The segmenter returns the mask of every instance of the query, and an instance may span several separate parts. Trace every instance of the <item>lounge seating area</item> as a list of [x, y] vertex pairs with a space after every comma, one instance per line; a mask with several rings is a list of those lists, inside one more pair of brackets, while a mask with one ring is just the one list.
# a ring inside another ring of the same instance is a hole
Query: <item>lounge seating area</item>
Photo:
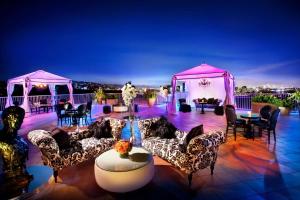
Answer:
[[189, 132], [182, 131], [174, 127], [173, 135], [170, 135], [170, 130], [163, 128], [168, 123], [166, 118], [160, 117], [150, 119], [140, 120], [138, 124], [141, 131], [142, 143], [143, 146], [154, 155], [156, 155], [170, 163], [186, 173], [188, 177], [189, 186], [191, 186], [193, 173], [204, 168], [210, 167], [211, 175], [213, 175], [213, 173], [218, 153], [219, 145], [225, 142], [225, 134], [221, 131], [214, 131], [207, 133], [203, 133], [203, 125], [196, 126]]
[[[60, 170], [67, 166], [75, 165], [82, 162], [96, 157], [102, 153], [108, 150], [112, 147], [116, 140], [120, 139], [121, 135], [121, 131], [125, 124], [124, 121], [110, 118], [106, 118], [95, 122], [86, 129], [82, 130], [78, 132], [70, 132], [68, 133], [61, 129], [57, 128], [53, 129], [51, 132], [43, 130], [34, 130], [28, 133], [28, 140], [33, 144], [38, 147], [42, 154], [42, 159], [44, 164], [52, 168], [54, 177], [56, 183], [59, 170]], [[111, 131], [104, 131], [108, 129]]]
[[[236, 129], [236, 138], [230, 131], [226, 132], [226, 116], [218, 116], [211, 112], [201, 115], [194, 111], [190, 114], [166, 115], [162, 117], [156, 117], [159, 113], [165, 114], [164, 108], [153, 107], [151, 111], [147, 108], [141, 110], [138, 114], [142, 117], [137, 123], [135, 129], [140, 131], [136, 133], [141, 135], [141, 145], [153, 155], [155, 173], [152, 179], [145, 187], [132, 192], [139, 196], [141, 192], [151, 196], [149, 192], [156, 188], [160, 188], [167, 183], [175, 191], [177, 187], [188, 188], [202, 195], [206, 194], [212, 197], [221, 196], [198, 188], [199, 184], [206, 189], [206, 184], [223, 192], [227, 191], [227, 184], [238, 187], [240, 179], [245, 182], [253, 180], [253, 176], [263, 176], [264, 172], [256, 172], [259, 168], [264, 167], [268, 168], [269, 158], [264, 158], [270, 153], [267, 147], [268, 143], [268, 134], [264, 134], [264, 129], [272, 134], [272, 130], [262, 126], [262, 134], [260, 138], [258, 125], [268, 118], [271, 122], [272, 111], [267, 108], [261, 109], [260, 120], [253, 121], [252, 128], [256, 133], [254, 141], [242, 136], [247, 129], [247, 120], [243, 123], [245, 127], [241, 126], [241, 129]], [[128, 138], [126, 130], [127, 122], [120, 118], [123, 113], [112, 113], [110, 117], [94, 121], [88, 126], [82, 126], [77, 132], [71, 127], [56, 128], [56, 113], [45, 113], [52, 117], [54, 123], [51, 129], [40, 126], [29, 127], [31, 131], [27, 136], [27, 132], [21, 129], [20, 135], [28, 137], [29, 149], [37, 149], [33, 151], [30, 150], [28, 166], [37, 165], [41, 167], [50, 168], [52, 176], [48, 176], [49, 182], [44, 187], [38, 186], [41, 193], [37, 196], [46, 197], [50, 194], [59, 198], [59, 193], [52, 193], [46, 194], [45, 191], [55, 187], [59, 192], [64, 188], [69, 190], [78, 195], [78, 191], [74, 190], [74, 186], [67, 185], [74, 180], [81, 180], [77, 183], [73, 183], [76, 187], [93, 188], [100, 188], [88, 174], [93, 174], [94, 160], [105, 152], [114, 148], [117, 138]], [[271, 140], [270, 145], [280, 145], [287, 139], [283, 134], [282, 126], [289, 118], [280, 117], [281, 126], [276, 128], [276, 143]], [[109, 121], [112, 136], [105, 136], [95, 137], [101, 128], [104, 121]], [[264, 161], [258, 165], [247, 161], [249, 154], [253, 160], [261, 160], [263, 155]], [[94, 195], [101, 197], [105, 192], [101, 189], [101, 193], [96, 189], [92, 189]], [[242, 114], [232, 106], [226, 107], [232, 108], [238, 120]], [[242, 170], [245, 163], [254, 169], [247, 171]], [[215, 181], [221, 180], [220, 174], [221, 172], [223, 184], [213, 186]], [[181, 193], [190, 197], [190, 192], [183, 189]], [[32, 120], [38, 119], [39, 115], [31, 115]], [[60, 140], [69, 141], [65, 144], [56, 141]], [[61, 189], [57, 189], [61, 184], [65, 185]], [[229, 152], [235, 150], [235, 156]], [[80, 186], [84, 180], [86, 186]], [[174, 198], [175, 192], [170, 193]], [[27, 126], [26, 117], [24, 126]], [[292, 144], [297, 141], [288, 141]], [[39, 177], [34, 174], [35, 179]], [[213, 177], [208, 179], [202, 177]], [[237, 192], [238, 196], [243, 194]], [[154, 117], [149, 117], [150, 113]], [[240, 163], [234, 165], [231, 163]]]

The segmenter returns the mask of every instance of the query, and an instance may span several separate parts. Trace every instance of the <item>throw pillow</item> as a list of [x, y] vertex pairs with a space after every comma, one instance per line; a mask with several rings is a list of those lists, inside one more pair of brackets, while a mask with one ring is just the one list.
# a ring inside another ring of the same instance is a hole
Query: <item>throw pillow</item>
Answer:
[[207, 103], [210, 104], [214, 104], [214, 98], [208, 98]]
[[167, 121], [167, 119], [163, 116], [161, 116], [159, 120], [154, 123], [150, 126], [151, 134], [152, 137], [158, 137], [166, 139], [176, 138], [175, 131], [177, 130], [175, 126], [171, 123]]
[[103, 138], [112, 138], [113, 136], [111, 130], [112, 130], [110, 125], [110, 121], [108, 120], [104, 120], [98, 124], [97, 129], [98, 130], [94, 130], [94, 134], [93, 136], [98, 139]]
[[195, 127], [191, 129], [191, 131], [186, 135], [185, 139], [184, 139], [182, 144], [179, 144], [179, 148], [181, 152], [185, 153], [187, 149], [187, 147], [190, 141], [195, 137], [203, 134], [204, 133], [203, 129], [203, 125], [202, 124], [200, 125]]
[[52, 136], [57, 143], [59, 147], [59, 149], [66, 149], [71, 147], [70, 144], [70, 137], [68, 133], [62, 129], [58, 128], [56, 128], [52, 130], [51, 133]]

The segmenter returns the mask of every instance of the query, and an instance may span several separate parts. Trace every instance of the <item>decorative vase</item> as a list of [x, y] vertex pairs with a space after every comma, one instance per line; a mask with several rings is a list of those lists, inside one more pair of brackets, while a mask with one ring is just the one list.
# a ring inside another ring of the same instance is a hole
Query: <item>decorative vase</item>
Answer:
[[130, 136], [131, 134], [130, 138], [130, 142], [133, 146], [135, 143], [135, 135], [134, 130], [134, 126], [133, 122], [134, 124], [134, 119], [129, 119], [130, 125]]
[[128, 106], [129, 115], [129, 119], [134, 119], [134, 104], [132, 103], [131, 102]]
[[150, 98], [149, 97], [148, 102], [149, 107], [151, 107], [155, 104], [156, 98]]
[[127, 159], [129, 157], [129, 153], [127, 152], [123, 154], [119, 154], [119, 157], [123, 159]]

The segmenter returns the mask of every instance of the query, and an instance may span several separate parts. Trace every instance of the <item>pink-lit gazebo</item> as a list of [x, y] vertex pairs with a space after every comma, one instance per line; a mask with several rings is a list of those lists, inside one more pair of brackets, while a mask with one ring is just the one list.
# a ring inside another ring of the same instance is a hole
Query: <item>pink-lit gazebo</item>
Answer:
[[49, 91], [50, 89], [52, 103], [54, 103], [55, 89], [55, 85], [67, 85], [70, 95], [70, 100], [72, 104], [74, 103], [73, 96], [72, 80], [70, 79], [59, 76], [42, 70], [39, 70], [34, 72], [27, 74], [11, 79], [8, 80], [7, 87], [7, 93], [8, 95], [6, 103], [6, 107], [13, 105], [13, 101], [11, 96], [13, 92], [14, 88], [14, 85], [18, 84], [23, 85], [23, 92], [24, 100], [21, 106], [22, 107], [24, 108], [27, 113], [30, 109], [29, 105], [28, 98], [29, 93], [34, 85], [45, 84], [49, 86]]
[[200, 65], [176, 74], [172, 78], [172, 108], [174, 109], [176, 102], [175, 91], [176, 93], [176, 87], [178, 83], [184, 83], [186, 90], [187, 95], [186, 98], [188, 104], [195, 105], [192, 103], [193, 99], [202, 98], [216, 98], [221, 99], [223, 104], [234, 104], [234, 78], [232, 74], [225, 70], [217, 68], [207, 64], [202, 64]]

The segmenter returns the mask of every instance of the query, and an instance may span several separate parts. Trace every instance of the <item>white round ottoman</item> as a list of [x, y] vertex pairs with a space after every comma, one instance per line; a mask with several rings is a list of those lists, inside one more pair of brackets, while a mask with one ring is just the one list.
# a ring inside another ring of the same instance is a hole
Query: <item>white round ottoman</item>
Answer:
[[129, 154], [129, 158], [120, 158], [118, 153], [113, 149], [105, 152], [96, 158], [94, 168], [96, 181], [99, 186], [104, 189], [111, 192], [115, 192], [122, 193], [132, 191], [140, 188], [144, 186], [152, 180], [154, 173], [154, 164], [152, 154], [143, 148], [141, 147], [133, 147]]
[[113, 106], [113, 111], [116, 112], [127, 112], [128, 111], [128, 107], [126, 106]]

